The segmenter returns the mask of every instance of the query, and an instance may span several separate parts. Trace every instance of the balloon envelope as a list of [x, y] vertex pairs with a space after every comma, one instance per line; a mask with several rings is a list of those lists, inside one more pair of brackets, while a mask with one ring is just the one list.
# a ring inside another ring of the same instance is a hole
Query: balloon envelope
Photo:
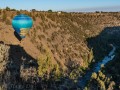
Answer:
[[22, 14], [15, 16], [12, 21], [12, 25], [16, 33], [17, 32], [21, 38], [25, 38], [26, 35], [32, 26], [33, 25], [33, 21], [32, 18], [26, 15]]

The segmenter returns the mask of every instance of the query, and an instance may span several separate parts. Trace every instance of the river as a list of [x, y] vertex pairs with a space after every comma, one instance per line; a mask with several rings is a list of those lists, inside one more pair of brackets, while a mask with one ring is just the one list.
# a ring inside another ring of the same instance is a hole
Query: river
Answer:
[[115, 56], [116, 47], [112, 45], [113, 48], [108, 55], [103, 58], [104, 59], [95, 64], [93, 68], [89, 71], [82, 77], [78, 79], [78, 84], [77, 82], [78, 87], [81, 87], [79, 88], [84, 89], [85, 86], [90, 79], [93, 72], [97, 72], [101, 69], [101, 65], [106, 65], [109, 61], [113, 60], [113, 59]]

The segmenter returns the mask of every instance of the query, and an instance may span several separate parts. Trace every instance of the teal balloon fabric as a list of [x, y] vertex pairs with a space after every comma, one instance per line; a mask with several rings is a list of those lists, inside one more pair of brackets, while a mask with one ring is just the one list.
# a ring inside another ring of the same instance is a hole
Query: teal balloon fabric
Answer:
[[26, 35], [32, 26], [33, 25], [33, 21], [32, 18], [24, 14], [20, 14], [20, 15], [15, 16], [12, 21], [12, 25], [16, 33], [17, 32], [20, 36], [21, 38], [25, 38]]

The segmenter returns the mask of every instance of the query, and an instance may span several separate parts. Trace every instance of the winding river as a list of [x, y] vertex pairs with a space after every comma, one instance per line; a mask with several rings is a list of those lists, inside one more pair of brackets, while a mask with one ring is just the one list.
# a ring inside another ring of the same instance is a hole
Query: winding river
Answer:
[[97, 72], [101, 69], [101, 65], [106, 65], [109, 61], [113, 60], [113, 59], [115, 56], [116, 47], [112, 45], [113, 48], [108, 55], [104, 57], [104, 59], [95, 64], [93, 68], [84, 75], [84, 77], [79, 78], [78, 83], [77, 83], [80, 88], [83, 89], [84, 89], [85, 86], [90, 79], [93, 72]]

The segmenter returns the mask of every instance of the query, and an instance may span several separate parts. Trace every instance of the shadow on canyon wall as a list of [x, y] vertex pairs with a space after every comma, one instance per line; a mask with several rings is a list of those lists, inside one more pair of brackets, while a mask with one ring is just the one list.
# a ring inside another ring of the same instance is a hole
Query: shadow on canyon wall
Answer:
[[116, 46], [119, 46], [120, 44], [120, 26], [116, 26], [112, 27], [105, 27], [103, 31], [102, 29], [102, 32], [98, 35], [94, 37], [87, 38], [87, 41], [88, 47], [93, 49], [94, 57], [95, 60], [100, 60], [106, 55], [107, 55], [112, 48], [112, 46], [111, 48], [112, 44]]
[[[91, 47], [93, 51], [93, 55], [94, 57], [95, 63], [91, 63], [94, 64], [100, 60], [102, 60], [107, 54], [108, 56], [108, 54], [111, 50], [113, 45], [117, 47], [119, 46], [120, 42], [120, 27], [118, 26], [114, 26], [116, 27], [105, 27], [100, 34], [94, 37], [90, 37], [86, 39], [87, 43], [87, 45], [91, 50]], [[92, 67], [90, 67], [90, 70], [87, 70], [85, 75], [83, 77], [79, 78], [78, 83], [78, 87], [82, 88], [80, 89], [83, 90], [83, 87], [84, 89], [87, 83], [90, 79], [92, 74]], [[94, 85], [90, 87], [93, 88], [90, 90], [98, 90], [101, 88], [99, 87], [98, 87]]]
[[34, 86], [36, 86], [36, 88], [39, 87], [38, 82], [37, 82], [39, 78], [38, 79], [37, 74], [38, 66], [37, 61], [28, 54], [27, 54], [23, 48], [17, 45], [6, 45], [4, 46], [8, 46], [10, 47], [8, 51], [8, 56], [3, 56], [8, 58], [8, 60], [4, 60], [1, 64], [4, 62], [6, 62], [5, 66], [4, 64], [5, 69], [0, 75], [1, 77], [0, 78], [1, 88], [3, 88], [3, 90], [22, 90], [27, 89], [29, 90], [35, 88]]
[[[0, 42], [3, 45], [5, 45], [5, 47], [10, 47], [8, 53], [9, 54], [3, 57], [7, 57], [9, 59], [4, 59], [4, 61], [2, 62], [0, 62], [0, 64], [3, 64], [3, 62], [6, 62], [5, 66], [4, 64], [5, 69], [4, 71], [0, 73], [0, 88], [3, 90], [49, 90], [47, 89], [52, 90], [69, 90], [66, 88], [68, 87], [64, 85], [63, 86], [64, 82], [71, 83], [74, 85], [74, 82], [70, 79], [68, 78], [70, 77], [59, 77], [62, 79], [59, 81], [54, 81], [52, 78], [48, 80], [44, 80], [43, 78], [38, 76], [38, 68], [39, 66], [37, 60], [36, 60], [28, 54], [26, 52], [23, 48], [18, 45], [6, 45], [2, 42]], [[73, 89], [77, 88], [75, 87], [71, 88]]]

